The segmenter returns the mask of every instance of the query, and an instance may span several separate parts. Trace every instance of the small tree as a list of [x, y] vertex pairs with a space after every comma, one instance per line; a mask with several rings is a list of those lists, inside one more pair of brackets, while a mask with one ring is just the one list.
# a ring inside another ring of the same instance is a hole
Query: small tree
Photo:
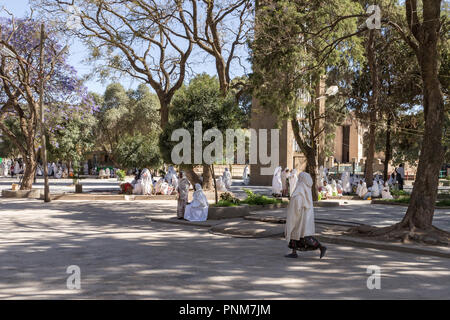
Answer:
[[[235, 98], [231, 93], [224, 97], [221, 92], [218, 79], [205, 74], [201, 74], [190, 81], [189, 86], [182, 87], [174, 98], [172, 105], [172, 112], [169, 124], [161, 136], [160, 141], [160, 148], [166, 162], [172, 163], [171, 154], [173, 147], [178, 143], [171, 141], [172, 132], [177, 129], [185, 129], [189, 131], [191, 135], [191, 145], [194, 149], [194, 121], [202, 121], [202, 134], [209, 129], [216, 128], [224, 134], [226, 129], [232, 129], [239, 128], [243, 114]], [[210, 178], [212, 170], [207, 163], [203, 163], [203, 173], [204, 189], [210, 189], [213, 187], [210, 183]], [[189, 174], [190, 183], [199, 183], [200, 181], [197, 175]], [[183, 167], [188, 168], [190, 173], [195, 164], [184, 164]], [[210, 143], [202, 142], [202, 146], [205, 147]], [[218, 162], [222, 162], [223, 159], [216, 158]]]

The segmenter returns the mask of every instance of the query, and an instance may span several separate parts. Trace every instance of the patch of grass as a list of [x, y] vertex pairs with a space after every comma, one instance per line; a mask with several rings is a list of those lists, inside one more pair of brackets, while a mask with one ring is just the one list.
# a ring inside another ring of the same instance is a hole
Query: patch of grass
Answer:
[[449, 206], [450, 208], [450, 199], [443, 199], [445, 200], [441, 200], [436, 203], [436, 206], [440, 207]]
[[409, 196], [409, 193], [408, 193], [403, 190], [391, 190], [391, 193], [393, 197]]
[[271, 198], [264, 195], [257, 194], [248, 189], [244, 189], [247, 195], [247, 198], [240, 203], [242, 203], [250, 205], [268, 205], [273, 204], [282, 203], [282, 199]]

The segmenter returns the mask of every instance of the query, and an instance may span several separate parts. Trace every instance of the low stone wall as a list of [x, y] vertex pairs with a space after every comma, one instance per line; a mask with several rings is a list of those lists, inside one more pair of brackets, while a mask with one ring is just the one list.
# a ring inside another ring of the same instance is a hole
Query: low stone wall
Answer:
[[78, 200], [83, 201], [81, 200], [102, 201], [129, 201], [152, 200], [176, 200], [176, 195], [133, 195], [113, 194], [109, 195], [101, 194], [91, 194], [85, 193], [83, 194], [55, 194], [51, 195], [51, 200], [55, 201], [62, 200]]
[[13, 198], [32, 199], [40, 199], [43, 195], [43, 190], [37, 189], [34, 189], [30, 190], [2, 190], [2, 197], [7, 198]]
[[214, 220], [229, 219], [243, 217], [249, 215], [250, 211], [250, 207], [247, 205], [241, 205], [243, 206], [225, 207], [212, 207], [214, 206], [209, 207], [208, 212], [208, 220]]

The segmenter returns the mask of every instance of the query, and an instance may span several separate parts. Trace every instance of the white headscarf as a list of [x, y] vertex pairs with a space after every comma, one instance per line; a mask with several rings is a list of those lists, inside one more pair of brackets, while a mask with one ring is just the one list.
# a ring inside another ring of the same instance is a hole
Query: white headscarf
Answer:
[[298, 178], [297, 175], [297, 170], [295, 169], [293, 169], [289, 177], [289, 188], [291, 197], [295, 189]]
[[148, 195], [152, 193], [152, 188], [153, 186], [151, 173], [150, 173], [149, 169], [146, 168], [142, 170], [141, 177], [143, 185], [143, 193], [146, 195]]
[[282, 168], [281, 166], [280, 166], [275, 169], [273, 178], [272, 183], [272, 192], [275, 194], [281, 194], [282, 190], [281, 172]]
[[302, 195], [305, 201], [303, 203], [303, 207], [308, 208], [312, 208], [313, 206], [313, 202], [311, 189], [313, 185], [313, 182], [311, 177], [310, 174], [309, 174], [305, 172], [301, 172], [298, 176], [298, 178], [296, 186], [294, 191], [291, 196], [291, 198], [293, 198], [297, 196]]
[[193, 196], [192, 206], [195, 208], [203, 208], [208, 207], [208, 201], [202, 189], [201, 185], [197, 183], [196, 185], [195, 183], [195, 190], [197, 191], [194, 191]]

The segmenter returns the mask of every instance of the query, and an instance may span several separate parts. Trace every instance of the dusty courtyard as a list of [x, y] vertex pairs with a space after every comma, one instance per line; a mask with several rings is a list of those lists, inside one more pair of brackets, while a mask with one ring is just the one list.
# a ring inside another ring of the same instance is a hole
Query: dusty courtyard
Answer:
[[[359, 299], [363, 298], [376, 299], [386, 298], [447, 299], [450, 294], [450, 259], [405, 253], [327, 244], [329, 249], [326, 258], [319, 260], [317, 252], [304, 253], [297, 261], [282, 257], [288, 251], [282, 238], [247, 239], [213, 235], [206, 228], [149, 221], [153, 217], [167, 217], [175, 214], [175, 201], [143, 202], [55, 202], [48, 204], [34, 200], [10, 200], [0, 199], [0, 299], [65, 299], [69, 298], [96, 299], [110, 298], [141, 299], [271, 299], [288, 298], [305, 299], [320, 298]], [[367, 285], [367, 268], [370, 264], [381, 267], [381, 289], [368, 290]], [[81, 290], [67, 289], [67, 267], [77, 265], [81, 272]], [[384, 214], [381, 206], [373, 206], [372, 215], [378, 218]], [[317, 213], [337, 215], [322, 207]]]

